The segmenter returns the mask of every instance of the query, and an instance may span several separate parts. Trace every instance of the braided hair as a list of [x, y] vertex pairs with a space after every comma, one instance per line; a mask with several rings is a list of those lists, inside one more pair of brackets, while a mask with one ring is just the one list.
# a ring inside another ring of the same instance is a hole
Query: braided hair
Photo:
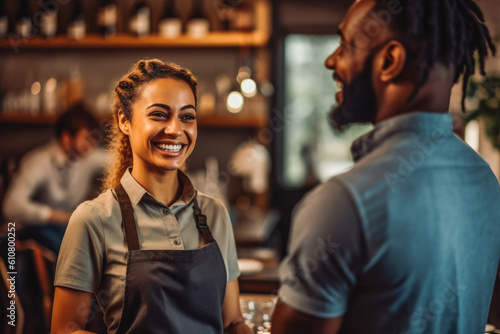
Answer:
[[[462, 102], [462, 110], [465, 111], [464, 102], [469, 77], [475, 73], [475, 61], [474, 56], [477, 50], [481, 74], [485, 76], [485, 59], [488, 53], [488, 47], [495, 56], [496, 48], [492, 41], [489, 31], [485, 24], [483, 13], [474, 0], [400, 0], [402, 12], [393, 15], [389, 26], [398, 36], [407, 49], [410, 63], [420, 75], [414, 91], [410, 97], [410, 101], [416, 96], [419, 90], [428, 80], [430, 71], [435, 64], [441, 64], [447, 67], [451, 66], [455, 71], [454, 83], [458, 82], [459, 78], [463, 73]], [[375, 10], [383, 10], [388, 8], [393, 0], [376, 0]]]
[[157, 59], [140, 60], [131, 67], [130, 71], [119, 80], [114, 91], [114, 99], [112, 108], [113, 114], [113, 121], [111, 128], [108, 148], [113, 156], [112, 164], [107, 171], [104, 180], [104, 189], [115, 188], [119, 183], [121, 178], [128, 167], [132, 166], [132, 152], [129, 138], [119, 129], [119, 114], [121, 111], [129, 122], [132, 118], [132, 105], [137, 101], [140, 96], [143, 86], [155, 80], [165, 78], [172, 78], [184, 81], [188, 84], [192, 91], [195, 99], [195, 107], [197, 103], [197, 81], [191, 71], [174, 63], [167, 63]]

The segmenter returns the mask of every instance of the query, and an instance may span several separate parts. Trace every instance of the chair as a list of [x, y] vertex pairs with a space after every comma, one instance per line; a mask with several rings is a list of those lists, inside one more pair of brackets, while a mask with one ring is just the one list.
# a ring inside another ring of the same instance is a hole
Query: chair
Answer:
[[[16, 310], [18, 314], [16, 321], [16, 331], [12, 332], [12, 326], [3, 327], [5, 333], [46, 333], [50, 332], [51, 316], [54, 290], [53, 283], [55, 271], [56, 259], [56, 255], [33, 240], [29, 239], [27, 240], [16, 240], [16, 256], [15, 260], [16, 280]], [[9, 284], [7, 270], [5, 266], [6, 258], [7, 239], [3, 234], [0, 238], [0, 248], [2, 251], [1, 267], [2, 277], [2, 290], [8, 291]], [[9, 298], [3, 298], [1, 303], [10, 303]], [[8, 297], [7, 294], [2, 293], [2, 296]]]

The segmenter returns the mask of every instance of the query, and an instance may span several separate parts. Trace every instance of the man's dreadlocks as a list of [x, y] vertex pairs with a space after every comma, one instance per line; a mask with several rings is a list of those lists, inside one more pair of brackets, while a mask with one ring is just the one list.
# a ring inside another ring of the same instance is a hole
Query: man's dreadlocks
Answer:
[[[485, 22], [482, 11], [473, 0], [400, 0], [403, 9], [402, 13], [394, 14], [390, 23], [390, 27], [401, 39], [408, 51], [410, 62], [421, 75], [418, 83], [410, 99], [416, 96], [419, 90], [428, 80], [430, 71], [435, 64], [439, 63], [447, 67], [451, 66], [456, 69], [454, 83], [458, 82], [460, 75], [464, 74], [463, 85], [462, 110], [465, 111], [464, 105], [465, 95], [469, 78], [475, 71], [475, 62], [474, 55], [477, 50], [481, 74], [485, 76], [485, 59], [488, 53], [488, 47], [495, 56], [496, 50]], [[387, 8], [388, 2], [393, 0], [376, 0], [375, 10]]]

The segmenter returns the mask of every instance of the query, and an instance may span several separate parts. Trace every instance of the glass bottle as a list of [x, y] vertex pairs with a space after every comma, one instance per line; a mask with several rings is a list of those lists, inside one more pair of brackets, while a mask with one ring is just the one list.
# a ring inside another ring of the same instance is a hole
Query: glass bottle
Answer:
[[8, 18], [6, 10], [6, 0], [0, 0], [0, 38], [2, 38], [6, 36], [8, 31]]
[[204, 12], [204, 0], [192, 0], [192, 6], [191, 15], [187, 23], [186, 30], [188, 35], [193, 37], [200, 38], [206, 35], [209, 31], [210, 26], [209, 21]]
[[158, 27], [158, 32], [160, 36], [168, 38], [174, 38], [179, 36], [182, 32], [182, 20], [178, 16], [176, 12], [175, 0], [167, 0], [164, 8], [163, 13], [160, 19]]
[[105, 37], [113, 37], [116, 35], [117, 27], [117, 7], [116, 3], [112, 0], [101, 0], [99, 8], [97, 21], [98, 29], [99, 33]]
[[240, 1], [241, 3], [237, 6], [236, 11], [236, 18], [234, 22], [234, 29], [240, 31], [250, 31], [253, 29], [254, 19], [254, 15], [252, 6], [248, 2], [244, 1]]
[[220, 20], [222, 27], [222, 29], [228, 31], [234, 29], [234, 21], [236, 20], [237, 12], [237, 7], [241, 2], [243, 0], [220, 0], [215, 3], [216, 12]]
[[23, 38], [28, 38], [34, 35], [31, 17], [31, 11], [29, 7], [29, 0], [20, 0], [19, 3], [17, 18], [15, 26], [15, 33], [19, 36]]
[[67, 27], [67, 34], [68, 38], [76, 40], [83, 39], [86, 35], [86, 22], [84, 12], [80, 0], [75, 0], [74, 3], [73, 12], [70, 18], [70, 21]]
[[149, 5], [144, 1], [138, 1], [134, 6], [132, 11], [132, 15], [130, 16], [129, 25], [129, 32], [134, 35], [139, 37], [143, 37], [149, 35], [151, 31], [151, 9]]
[[47, 0], [39, 2], [40, 6], [41, 15], [40, 16], [40, 32], [42, 36], [49, 39], [55, 37], [57, 30], [57, 21], [58, 11], [59, 5], [52, 0]]

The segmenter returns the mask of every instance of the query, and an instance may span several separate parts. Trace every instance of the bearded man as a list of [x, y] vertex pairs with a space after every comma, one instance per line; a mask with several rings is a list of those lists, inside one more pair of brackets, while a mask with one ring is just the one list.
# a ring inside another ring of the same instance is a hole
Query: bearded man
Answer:
[[477, 52], [482, 75], [488, 50], [496, 52], [480, 9], [473, 0], [360, 0], [353, 3], [339, 28], [341, 45], [324, 63], [332, 71], [341, 90], [336, 96], [338, 105], [329, 116], [333, 127], [340, 130], [353, 123], [374, 123], [374, 130], [356, 140], [351, 149], [356, 164], [350, 171], [332, 178], [308, 194], [295, 208], [288, 254], [280, 268], [281, 286], [273, 320], [272, 334], [287, 333], [384, 333], [439, 333], [460, 334], [483, 333], [500, 256], [500, 186], [487, 163], [458, 137], [454, 135], [451, 117], [448, 111], [452, 85], [463, 75], [464, 93], [470, 75], [475, 72], [475, 56]]

